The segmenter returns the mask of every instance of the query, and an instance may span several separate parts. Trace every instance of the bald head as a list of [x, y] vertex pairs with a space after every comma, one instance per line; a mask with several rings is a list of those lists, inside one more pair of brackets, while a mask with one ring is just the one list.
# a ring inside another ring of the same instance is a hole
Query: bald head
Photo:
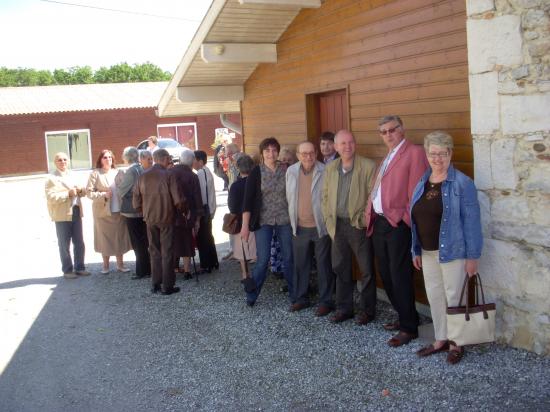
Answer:
[[356, 145], [355, 139], [352, 133], [347, 130], [343, 129], [338, 131], [335, 137], [335, 148], [344, 162], [347, 162], [354, 158], [355, 153]]
[[303, 141], [297, 145], [296, 153], [299, 161], [306, 172], [311, 170], [314, 167], [316, 159], [316, 149], [314, 144], [308, 141]]

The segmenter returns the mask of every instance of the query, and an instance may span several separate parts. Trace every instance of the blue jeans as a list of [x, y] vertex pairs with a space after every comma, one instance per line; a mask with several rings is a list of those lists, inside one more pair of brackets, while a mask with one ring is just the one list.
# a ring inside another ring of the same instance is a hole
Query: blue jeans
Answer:
[[290, 224], [285, 225], [263, 225], [255, 232], [255, 236], [257, 253], [257, 261], [252, 273], [252, 277], [256, 285], [256, 291], [252, 293], [247, 293], [247, 301], [252, 303], [256, 301], [267, 276], [267, 270], [270, 258], [271, 250], [271, 242], [274, 232], [279, 240], [281, 251], [283, 257], [284, 267], [283, 273], [288, 285], [289, 295], [291, 302], [294, 302], [294, 296], [292, 284], [293, 274], [292, 230]]
[[[62, 265], [62, 270], [65, 275], [74, 271], [84, 271], [85, 269], [84, 261], [85, 247], [83, 239], [82, 221], [80, 215], [80, 210], [79, 206], [73, 206], [72, 221], [55, 222], [60, 257]], [[71, 239], [73, 244], [74, 260], [74, 266], [70, 251]]]

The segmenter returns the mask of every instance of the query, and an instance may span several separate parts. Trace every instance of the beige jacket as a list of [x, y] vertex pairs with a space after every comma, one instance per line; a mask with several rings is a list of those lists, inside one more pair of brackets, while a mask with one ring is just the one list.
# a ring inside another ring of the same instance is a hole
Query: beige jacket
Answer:
[[110, 186], [107, 178], [107, 174], [101, 169], [94, 169], [89, 177], [86, 189], [86, 196], [92, 200], [92, 210], [94, 218], [102, 218], [111, 215], [110, 204], [110, 199], [107, 198], [105, 192], [109, 190]]
[[[62, 174], [59, 170], [55, 170], [47, 179], [45, 183], [45, 195], [46, 195], [48, 211], [51, 219], [55, 222], [72, 221], [73, 201], [68, 192], [73, 187], [73, 183], [67, 180], [70, 170]], [[76, 203], [80, 208], [80, 215], [83, 216], [80, 197], [85, 196], [85, 190], [81, 187], [77, 192], [77, 198]]]
[[[352, 226], [358, 229], [366, 228], [366, 224], [364, 216], [364, 211], [368, 201], [369, 189], [373, 180], [375, 172], [375, 162], [370, 159], [355, 154], [353, 172], [348, 201], [348, 207], [350, 222]], [[339, 157], [326, 166], [322, 194], [321, 207], [327, 230], [331, 238], [334, 239], [336, 228], [336, 215], [339, 173], [338, 169], [341, 168], [341, 160]]]

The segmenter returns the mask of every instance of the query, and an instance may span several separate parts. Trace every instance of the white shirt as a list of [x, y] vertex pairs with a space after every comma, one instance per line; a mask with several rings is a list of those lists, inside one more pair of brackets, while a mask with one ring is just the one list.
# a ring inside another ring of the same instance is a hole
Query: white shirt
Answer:
[[204, 167], [196, 171], [199, 180], [201, 193], [202, 203], [204, 205], [208, 204], [210, 215], [213, 216], [217, 207], [214, 183], [214, 179], [212, 174], [208, 167], [204, 166]]
[[[379, 214], [383, 214], [382, 201], [382, 180], [379, 186], [375, 197], [373, 200], [373, 206], [375, 213]], [[388, 159], [387, 164], [384, 170], [380, 170], [381, 173], [385, 173], [390, 164], [398, 150], [402, 146], [406, 139], [402, 139], [402, 140], [396, 147], [391, 150], [384, 160]]]

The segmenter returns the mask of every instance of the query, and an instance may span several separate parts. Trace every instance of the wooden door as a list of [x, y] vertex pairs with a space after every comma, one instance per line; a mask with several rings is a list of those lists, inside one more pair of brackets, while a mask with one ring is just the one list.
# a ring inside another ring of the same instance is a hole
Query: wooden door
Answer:
[[312, 142], [318, 149], [319, 145], [319, 138], [322, 133], [328, 131], [335, 133], [340, 130], [349, 128], [349, 116], [347, 90], [345, 89], [338, 90], [314, 94], [306, 95], [307, 130], [308, 140]]

